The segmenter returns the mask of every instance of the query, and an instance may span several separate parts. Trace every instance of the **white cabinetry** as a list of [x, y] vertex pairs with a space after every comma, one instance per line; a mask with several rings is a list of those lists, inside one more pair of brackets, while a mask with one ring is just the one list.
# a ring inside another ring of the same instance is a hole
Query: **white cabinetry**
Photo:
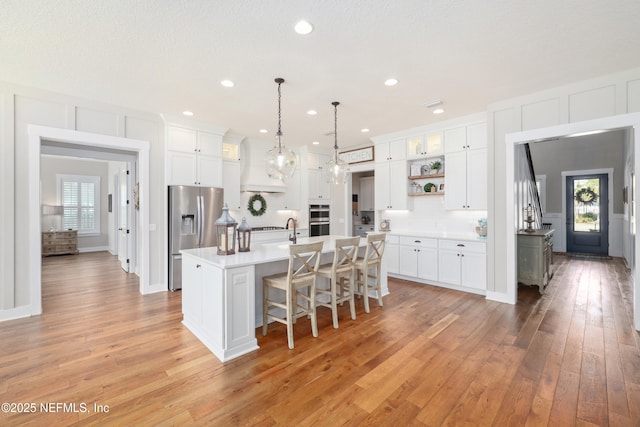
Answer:
[[374, 202], [375, 198], [375, 183], [373, 175], [372, 177], [364, 177], [360, 178], [360, 183], [358, 205], [358, 209], [361, 211], [375, 211], [375, 206]]
[[397, 236], [387, 234], [383, 256], [383, 262], [386, 266], [387, 273], [400, 274], [399, 267], [399, 237]]
[[[400, 210], [405, 210], [410, 209], [410, 203], [406, 191], [407, 163], [405, 159], [405, 149], [404, 140], [386, 142], [376, 145], [375, 181], [374, 202], [376, 210], [385, 210], [389, 209]], [[380, 151], [377, 147], [381, 147]]]
[[440, 155], [444, 153], [443, 142], [443, 136], [441, 132], [436, 132], [423, 135], [407, 138], [406, 143], [406, 151], [408, 159], [415, 159]]
[[310, 152], [307, 155], [308, 188], [310, 200], [318, 200], [329, 201], [331, 196], [329, 184], [325, 182], [322, 171], [323, 171], [323, 166], [330, 160], [328, 155]]
[[399, 240], [399, 273], [407, 276], [436, 281], [438, 280], [438, 239], [406, 237], [401, 236]]
[[487, 210], [487, 160], [486, 137], [486, 125], [483, 123], [470, 126], [447, 130], [445, 132], [445, 146], [446, 150], [445, 163], [446, 172], [445, 181], [445, 208], [450, 210], [457, 209], [464, 209]]
[[448, 284], [481, 290], [486, 290], [486, 244], [479, 242], [460, 241], [450, 240], [439, 240], [438, 263], [438, 281]]
[[405, 210], [410, 209], [409, 199], [406, 190], [407, 164], [405, 160], [399, 160], [397, 161], [391, 161], [383, 163], [377, 163], [375, 166], [375, 204], [376, 210]]
[[172, 185], [194, 185], [223, 187], [222, 176], [222, 136], [214, 134], [181, 127], [171, 125], [167, 127], [167, 184]]
[[183, 323], [223, 362], [258, 348], [255, 336], [255, 274], [253, 266], [239, 267], [223, 270], [211, 264], [204, 262], [185, 254], [183, 258], [183, 274], [182, 303]]
[[410, 208], [409, 201], [405, 191], [403, 191], [406, 187], [407, 166], [406, 157], [406, 144], [404, 139], [384, 142], [375, 144], [375, 179], [374, 204], [376, 210], [385, 210], [389, 209], [400, 210], [405, 210]]
[[468, 150], [487, 148], [487, 132], [486, 123], [478, 123], [476, 124], [445, 130], [444, 136], [445, 142], [445, 153], [449, 153]]
[[382, 163], [387, 162], [393, 160], [402, 160], [406, 159], [406, 146], [405, 139], [401, 139], [397, 140], [378, 143], [375, 146], [375, 163]]

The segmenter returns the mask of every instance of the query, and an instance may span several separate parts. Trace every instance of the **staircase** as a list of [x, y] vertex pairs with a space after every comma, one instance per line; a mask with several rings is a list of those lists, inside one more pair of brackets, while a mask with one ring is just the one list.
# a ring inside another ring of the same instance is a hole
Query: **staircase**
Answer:
[[536, 229], [542, 228], [542, 222], [543, 214], [538, 189], [536, 184], [535, 173], [532, 161], [529, 144], [527, 143], [516, 147], [516, 160], [519, 164], [516, 174], [516, 224], [518, 229], [526, 228], [525, 220], [527, 215], [526, 210], [530, 204], [532, 208], [534, 222], [531, 226]]

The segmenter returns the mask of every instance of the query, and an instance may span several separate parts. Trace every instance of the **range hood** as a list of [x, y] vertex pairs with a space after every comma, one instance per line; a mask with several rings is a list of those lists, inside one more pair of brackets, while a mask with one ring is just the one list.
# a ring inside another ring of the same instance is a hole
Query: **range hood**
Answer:
[[280, 180], [269, 178], [267, 175], [264, 161], [267, 151], [273, 147], [263, 141], [246, 138], [241, 145], [241, 150], [242, 168], [240, 189], [244, 192], [257, 192], [284, 193], [287, 189], [286, 184]]

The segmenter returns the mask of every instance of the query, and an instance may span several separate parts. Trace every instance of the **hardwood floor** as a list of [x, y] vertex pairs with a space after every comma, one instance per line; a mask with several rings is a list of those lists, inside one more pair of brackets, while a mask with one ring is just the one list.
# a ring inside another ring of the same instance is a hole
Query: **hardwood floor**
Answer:
[[283, 325], [270, 326], [267, 338], [257, 333], [260, 350], [222, 365], [181, 323], [180, 292], [140, 296], [136, 277], [121, 271], [116, 259], [104, 252], [43, 259], [43, 316], [0, 323], [0, 402], [14, 403], [10, 409], [35, 413], [0, 413], [0, 425], [262, 425], [334, 426], [339, 425], [411, 426], [436, 425], [584, 425], [640, 426], [640, 335], [632, 329], [630, 276], [619, 258], [608, 261], [571, 260], [557, 255], [555, 259], [559, 267], [544, 297], [534, 288], [520, 288], [517, 306], [488, 301], [479, 296], [391, 279], [390, 292], [381, 308], [372, 300], [371, 314], [364, 313], [362, 300], [357, 301], [357, 321], [350, 320], [347, 304], [341, 308], [339, 329], [333, 329], [330, 310], [319, 307], [319, 338], [311, 337], [309, 322], [301, 318], [295, 326], [295, 350], [289, 350]]

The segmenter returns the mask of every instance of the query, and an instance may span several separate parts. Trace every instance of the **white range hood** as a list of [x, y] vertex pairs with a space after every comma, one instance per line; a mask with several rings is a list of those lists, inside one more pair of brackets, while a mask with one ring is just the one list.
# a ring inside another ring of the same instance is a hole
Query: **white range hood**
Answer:
[[263, 141], [250, 139], [247, 139], [241, 143], [241, 150], [242, 168], [240, 189], [244, 192], [257, 192], [284, 193], [287, 189], [286, 184], [280, 180], [269, 178], [266, 172], [265, 161], [265, 157], [268, 150], [272, 148], [269, 144]]

